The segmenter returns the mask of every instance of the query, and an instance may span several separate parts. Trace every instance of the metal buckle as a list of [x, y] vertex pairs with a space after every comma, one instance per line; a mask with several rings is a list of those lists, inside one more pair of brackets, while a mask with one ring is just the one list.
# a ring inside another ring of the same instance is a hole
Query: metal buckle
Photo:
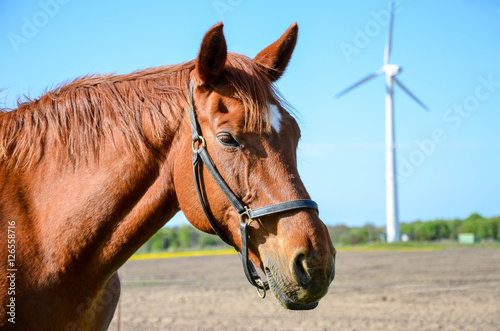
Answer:
[[[203, 137], [202, 136], [198, 136], [198, 138], [192, 141], [192, 148], [194, 152], [198, 151], [202, 148], [204, 148], [206, 147], [206, 143]], [[195, 145], [198, 141], [201, 145], [201, 147], [197, 148], [195, 148]]]
[[240, 214], [239, 215], [239, 219], [240, 223], [246, 223], [243, 221], [243, 217], [245, 216], [249, 217], [248, 218], [247, 226], [251, 224], [251, 223], [255, 220], [251, 218], [250, 213], [251, 209], [249, 209], [246, 205], [245, 207], [245, 211]]

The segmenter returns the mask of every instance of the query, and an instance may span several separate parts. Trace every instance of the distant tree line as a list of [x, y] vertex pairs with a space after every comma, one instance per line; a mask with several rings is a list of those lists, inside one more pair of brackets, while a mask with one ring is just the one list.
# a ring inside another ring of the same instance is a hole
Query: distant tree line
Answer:
[[459, 219], [449, 220], [437, 220], [424, 222], [420, 221], [409, 223], [401, 224], [401, 232], [408, 234], [411, 240], [421, 241], [425, 241], [445, 239], [450, 239], [457, 240], [460, 233], [474, 233], [479, 240], [500, 240], [500, 216], [488, 218], [483, 217], [476, 213], [474, 213], [464, 220]]
[[[488, 218], [483, 217], [476, 212], [465, 219], [456, 219], [450, 220], [438, 219], [430, 221], [422, 221], [418, 220], [410, 223], [401, 223], [401, 233], [408, 236], [408, 240], [417, 241], [457, 240], [460, 233], [473, 233], [480, 240], [500, 240], [500, 216]], [[337, 244], [358, 244], [385, 241], [385, 227], [377, 227], [370, 224], [360, 227], [348, 227], [344, 225], [330, 226], [329, 229], [332, 240]]]
[[[456, 241], [459, 233], [474, 233], [479, 240], [500, 240], [500, 216], [488, 218], [483, 217], [475, 212], [466, 219], [458, 219], [448, 220], [440, 219], [429, 221], [417, 221], [401, 224], [401, 233], [407, 235], [410, 241], [431, 241], [447, 239]], [[154, 236], [139, 249], [138, 253], [202, 249], [228, 248], [228, 246], [217, 236], [202, 232], [189, 225], [184, 225], [177, 227], [168, 227], [160, 229]], [[385, 241], [385, 227], [379, 227], [372, 224], [367, 224], [361, 227], [349, 227], [345, 225], [328, 226], [330, 235], [335, 245], [353, 245]]]
[[165, 251], [175, 251], [184, 250], [225, 248], [229, 247], [217, 236], [202, 232], [194, 228], [192, 225], [187, 224], [177, 227], [166, 227], [161, 229], [150, 238], [138, 251], [138, 253], [143, 253]]

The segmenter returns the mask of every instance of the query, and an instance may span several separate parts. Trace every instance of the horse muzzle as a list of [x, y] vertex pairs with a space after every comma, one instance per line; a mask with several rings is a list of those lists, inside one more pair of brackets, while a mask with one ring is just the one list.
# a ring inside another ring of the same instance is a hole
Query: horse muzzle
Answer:
[[271, 258], [265, 259], [265, 270], [269, 285], [274, 295], [283, 307], [292, 310], [308, 310], [316, 308], [321, 298], [327, 294], [330, 284], [334, 280], [335, 270], [334, 264], [335, 260], [335, 254], [329, 257], [323, 256], [321, 263], [316, 259], [300, 251], [294, 255], [287, 267]]

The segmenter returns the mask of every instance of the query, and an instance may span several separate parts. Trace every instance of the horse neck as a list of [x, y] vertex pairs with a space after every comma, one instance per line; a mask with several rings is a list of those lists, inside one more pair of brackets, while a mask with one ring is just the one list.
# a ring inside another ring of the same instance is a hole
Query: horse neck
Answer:
[[[19, 217], [19, 221], [34, 225], [30, 236], [38, 242], [39, 253], [36, 259], [42, 267], [40, 278], [54, 279], [54, 273], [60, 276], [68, 274], [78, 277], [105, 279], [124, 263], [127, 259], [175, 214], [179, 209], [173, 183], [173, 158], [176, 154], [178, 137], [184, 115], [173, 114], [165, 114], [163, 133], [165, 137], [157, 137], [150, 124], [144, 123], [144, 133], [150, 142], [138, 155], [130, 152], [130, 137], [120, 134], [118, 129], [113, 134], [113, 143], [108, 141], [100, 147], [99, 156], [95, 159], [82, 160], [76, 164], [61, 165], [60, 155], [45, 153], [43, 160], [26, 171], [18, 170], [18, 183], [14, 180], [9, 182], [13, 190], [22, 182], [26, 184], [25, 196], [30, 196], [30, 220], [26, 215]], [[170, 107], [171, 112], [185, 112], [181, 107]], [[4, 170], [0, 164], [0, 172]]]

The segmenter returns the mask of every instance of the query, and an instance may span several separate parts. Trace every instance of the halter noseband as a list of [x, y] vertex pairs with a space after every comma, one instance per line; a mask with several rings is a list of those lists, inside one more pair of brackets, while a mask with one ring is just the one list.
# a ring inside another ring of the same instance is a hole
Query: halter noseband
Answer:
[[190, 80], [189, 89], [189, 112], [192, 136], [193, 162], [193, 172], [195, 185], [198, 197], [204, 213], [215, 233], [227, 244], [236, 248], [219, 230], [216, 223], [208, 209], [201, 188], [200, 174], [201, 172], [201, 163], [203, 163], [224, 194], [239, 214], [242, 248], [240, 254], [245, 274], [249, 282], [256, 287], [261, 298], [264, 298], [269, 287], [268, 283], [261, 280], [254, 266], [248, 259], [248, 245], [247, 245], [250, 229], [249, 225], [257, 218], [269, 215], [297, 209], [313, 209], [319, 212], [317, 203], [311, 200], [304, 199], [288, 201], [254, 209], [251, 209], [240, 200], [227, 184], [218, 171], [206, 148], [206, 142], [202, 135], [195, 113], [193, 95], [193, 84]]

